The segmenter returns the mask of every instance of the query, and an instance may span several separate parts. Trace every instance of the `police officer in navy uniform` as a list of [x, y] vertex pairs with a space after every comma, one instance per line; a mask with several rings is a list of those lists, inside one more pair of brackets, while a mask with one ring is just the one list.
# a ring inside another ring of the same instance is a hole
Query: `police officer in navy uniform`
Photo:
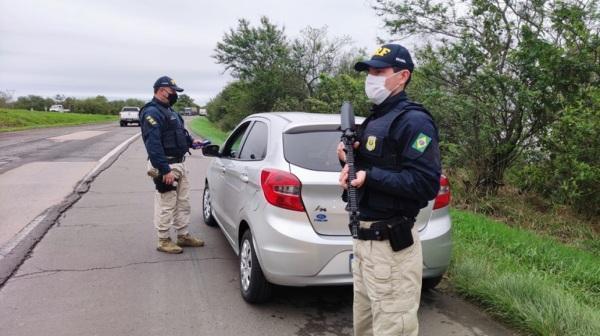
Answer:
[[[183, 92], [182, 88], [178, 87], [174, 80], [167, 76], [162, 76], [154, 84], [154, 98], [140, 110], [140, 122], [143, 140], [149, 157], [148, 174], [152, 176], [156, 189], [154, 205], [154, 223], [159, 239], [157, 250], [168, 253], [182, 253], [182, 247], [199, 247], [204, 245], [203, 241], [190, 235], [188, 229], [190, 220], [189, 185], [188, 175], [184, 164], [185, 156], [193, 146], [202, 146], [201, 142], [192, 138], [184, 127], [184, 122], [181, 116], [172, 109], [178, 98], [177, 92]], [[177, 230], [177, 243], [173, 242], [170, 237], [170, 229], [172, 225]]]
[[[431, 115], [423, 106], [409, 100], [404, 90], [409, 83], [415, 66], [407, 49], [397, 44], [386, 44], [377, 49], [371, 59], [356, 63], [355, 70], [368, 72], [365, 83], [365, 93], [373, 105], [371, 113], [362, 124], [359, 133], [356, 154], [357, 178], [349, 183], [358, 188], [360, 228], [358, 238], [353, 241], [354, 257], [352, 263], [354, 287], [354, 301], [353, 314], [355, 335], [405, 335], [416, 336], [418, 332], [417, 312], [419, 307], [423, 264], [420, 240], [414, 222], [419, 210], [427, 205], [438, 193], [441, 170], [437, 128]], [[347, 188], [348, 169], [345, 165], [340, 175], [340, 186]], [[337, 152], [341, 161], [345, 162], [345, 154], [341, 143]]]

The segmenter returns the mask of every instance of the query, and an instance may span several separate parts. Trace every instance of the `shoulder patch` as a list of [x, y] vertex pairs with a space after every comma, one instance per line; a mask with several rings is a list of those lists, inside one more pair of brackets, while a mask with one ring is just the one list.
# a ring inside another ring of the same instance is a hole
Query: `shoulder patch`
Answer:
[[412, 148], [422, 153], [424, 152], [430, 143], [432, 139], [424, 133], [420, 133], [415, 140], [412, 145]]
[[149, 123], [153, 126], [157, 125], [157, 123], [153, 117], [149, 115], [144, 118], [149, 122], [147, 123]]

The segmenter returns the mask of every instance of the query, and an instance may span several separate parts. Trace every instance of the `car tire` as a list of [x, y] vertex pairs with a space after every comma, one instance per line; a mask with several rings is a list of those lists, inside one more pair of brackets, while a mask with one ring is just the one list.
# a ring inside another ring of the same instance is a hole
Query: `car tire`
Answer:
[[257, 258], [253, 242], [251, 231], [248, 229], [243, 234], [240, 246], [239, 262], [240, 268], [240, 289], [243, 299], [249, 303], [262, 303], [268, 301], [271, 296], [272, 286], [265, 278]]
[[204, 223], [209, 226], [213, 227], [217, 226], [217, 224], [213, 214], [212, 207], [210, 200], [211, 200], [210, 191], [208, 184], [206, 184], [204, 189], [203, 196], [203, 211], [203, 215]]
[[441, 281], [443, 277], [444, 276], [437, 276], [439, 277], [427, 278], [422, 279], [422, 290], [431, 290], [435, 288]]
[[126, 125], [122, 122], [120, 122], [120, 127], [124, 127]]

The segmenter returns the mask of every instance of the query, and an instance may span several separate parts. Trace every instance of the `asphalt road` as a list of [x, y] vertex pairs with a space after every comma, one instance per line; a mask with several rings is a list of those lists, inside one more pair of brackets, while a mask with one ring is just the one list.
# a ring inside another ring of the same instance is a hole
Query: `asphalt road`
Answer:
[[128, 138], [139, 132], [139, 128], [121, 128], [115, 123], [71, 127], [49, 128], [16, 132], [0, 133], [0, 211], [3, 215], [0, 219], [0, 247], [6, 243], [26, 225], [48, 208], [60, 202], [72, 192], [77, 183], [98, 164], [102, 157]]
[[[209, 160], [195, 152], [186, 162], [191, 173], [192, 231], [207, 241], [206, 247], [188, 248], [181, 255], [168, 255], [155, 251], [156, 238], [152, 222], [153, 186], [145, 174], [146, 153], [139, 138], [121, 156], [113, 165], [98, 176], [87, 193], [62, 215], [15, 274], [0, 289], [0, 335], [279, 335], [351, 335], [352, 291], [350, 287], [276, 288], [273, 301], [257, 306], [246, 304], [240, 296], [237, 259], [219, 229], [205, 226], [201, 218], [201, 199], [204, 175]], [[420, 335], [514, 335], [510, 331], [492, 320], [473, 306], [450, 295], [434, 291], [423, 294], [420, 312]]]
[[45, 128], [14, 132], [6, 132], [0, 133], [0, 174], [32, 162], [76, 162], [97, 161], [119, 144], [134, 134], [139, 132], [139, 127], [132, 126], [120, 128], [117, 122], [109, 123], [67, 127]]

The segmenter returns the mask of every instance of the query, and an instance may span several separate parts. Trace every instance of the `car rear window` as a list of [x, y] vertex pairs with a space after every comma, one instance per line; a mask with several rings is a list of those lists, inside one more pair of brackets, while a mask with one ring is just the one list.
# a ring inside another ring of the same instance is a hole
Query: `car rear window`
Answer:
[[340, 141], [341, 131], [315, 131], [302, 133], [288, 134], [283, 134], [284, 155], [286, 160], [290, 163], [300, 167], [317, 171], [337, 172], [342, 170], [337, 156], [336, 149]]

